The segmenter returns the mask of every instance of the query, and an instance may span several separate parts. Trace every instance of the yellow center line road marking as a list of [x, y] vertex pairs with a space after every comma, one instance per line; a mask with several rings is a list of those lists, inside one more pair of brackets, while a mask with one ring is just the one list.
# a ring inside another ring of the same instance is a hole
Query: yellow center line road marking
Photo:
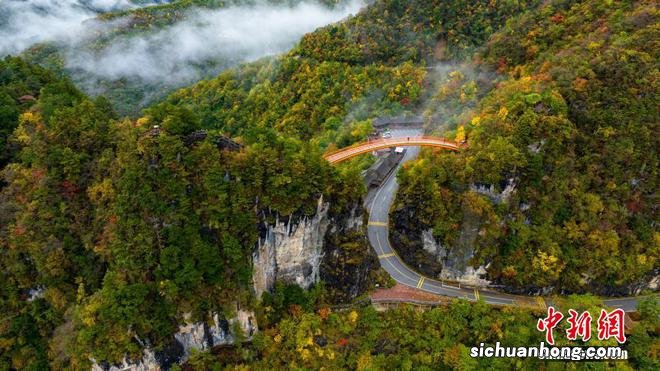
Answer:
[[417, 288], [421, 288], [424, 282], [424, 279], [426, 279], [422, 276], [421, 275], [417, 285]]
[[[408, 275], [400, 271], [393, 262], [392, 260], [386, 260], [383, 262], [386, 262], [400, 274], [401, 274], [401, 276], [408, 278], [414, 281], [415, 280], [417, 279], [413, 278], [412, 278]], [[378, 243], [378, 245], [382, 252], [384, 253], [385, 251], [382, 247], [378, 234], [376, 234], [376, 238]]]
[[380, 226], [387, 227], [387, 223], [383, 222], [371, 221], [369, 221], [368, 225], [373, 226]]
[[478, 302], [479, 298], [479, 293], [477, 289], [475, 287], [474, 292], [475, 298]]
[[383, 254], [378, 256], [379, 259], [382, 259], [390, 257], [395, 256], [395, 253], [386, 253], [388, 254]]

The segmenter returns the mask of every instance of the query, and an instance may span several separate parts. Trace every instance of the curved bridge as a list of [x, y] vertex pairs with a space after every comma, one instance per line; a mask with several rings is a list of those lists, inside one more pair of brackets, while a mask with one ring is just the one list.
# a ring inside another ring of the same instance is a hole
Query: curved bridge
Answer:
[[325, 154], [324, 157], [330, 164], [335, 164], [362, 154], [385, 148], [407, 146], [417, 146], [438, 147], [453, 150], [457, 150], [461, 148], [460, 144], [440, 137], [422, 136], [416, 136], [414, 137], [400, 137], [384, 139], [379, 139], [366, 142], [360, 143]]

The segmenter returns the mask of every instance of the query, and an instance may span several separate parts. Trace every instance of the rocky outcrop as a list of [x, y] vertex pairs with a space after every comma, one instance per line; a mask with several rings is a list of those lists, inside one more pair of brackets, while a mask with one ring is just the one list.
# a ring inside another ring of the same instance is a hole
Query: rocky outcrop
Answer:
[[434, 238], [432, 228], [411, 221], [415, 219], [416, 212], [405, 207], [394, 211], [391, 217], [394, 227], [391, 231], [391, 240], [398, 253], [406, 263], [425, 275], [475, 286], [485, 286], [491, 283], [485, 279], [486, 273], [486, 267], [472, 267], [469, 262], [474, 255], [474, 247], [479, 228], [479, 220], [471, 215], [465, 213], [461, 227], [461, 231], [455, 244], [446, 246]]
[[490, 281], [485, 279], [487, 272], [487, 267], [481, 266], [476, 268], [469, 265], [469, 261], [474, 254], [473, 248], [471, 248], [474, 237], [472, 232], [474, 232], [468, 223], [464, 223], [463, 229], [457, 246], [446, 248], [434, 239], [431, 228], [422, 231], [421, 238], [424, 250], [435, 257], [436, 261], [442, 263], [442, 269], [438, 277], [444, 280], [453, 281], [472, 286], [486, 286], [490, 285]]
[[27, 301], [30, 302], [40, 298], [43, 298], [46, 290], [44, 286], [37, 286], [39, 287], [32, 288], [28, 290], [27, 295]]
[[438, 242], [437, 242], [433, 236], [433, 230], [430, 228], [422, 231], [421, 236], [422, 246], [425, 251], [435, 257], [438, 262], [441, 262], [446, 255], [446, 251], [444, 247]]
[[480, 225], [480, 220], [474, 215], [465, 211], [460, 234], [456, 244], [447, 248], [443, 258], [443, 268], [439, 278], [446, 280], [454, 281], [473, 286], [487, 286], [491, 282], [483, 278], [486, 276], [486, 267], [481, 266], [476, 268], [470, 265], [470, 261], [474, 255], [476, 240]]
[[[207, 350], [220, 345], [234, 344], [238, 338], [250, 339], [258, 329], [254, 312], [238, 308], [236, 315], [228, 320], [224, 319], [217, 313], [212, 313], [210, 322], [198, 321], [181, 325], [178, 332], [174, 334], [172, 343], [164, 349], [156, 352], [151, 349], [151, 347], [138, 339], [135, 340], [144, 347], [142, 359], [130, 359], [126, 358], [119, 364], [98, 363], [93, 360], [92, 370], [97, 371], [122, 371], [126, 370], [137, 371], [168, 370], [172, 365], [185, 363], [193, 350]], [[233, 332], [238, 327], [243, 334], [237, 334]]]
[[241, 336], [250, 339], [257, 330], [256, 318], [253, 312], [240, 309], [238, 309], [236, 316], [229, 320], [221, 319], [217, 313], [213, 313], [211, 323], [201, 322], [188, 323], [180, 326], [179, 330], [174, 336], [176, 340], [183, 348], [183, 359], [187, 359], [192, 350], [206, 350], [220, 345], [233, 344], [236, 340], [238, 334], [231, 333], [237, 324], [242, 333]]
[[417, 271], [427, 276], [434, 277], [438, 277], [442, 270], [442, 261], [446, 253], [446, 247], [443, 246], [434, 239], [430, 228], [416, 221], [416, 214], [414, 210], [406, 206], [394, 210], [390, 216], [391, 220], [390, 239], [392, 245], [404, 262]]
[[511, 197], [516, 191], [516, 185], [514, 179], [508, 179], [506, 184], [501, 192], [497, 192], [494, 185], [482, 185], [470, 184], [470, 190], [483, 195], [487, 196], [493, 203], [497, 204], [508, 203]]
[[126, 358], [120, 364], [110, 365], [106, 363], [98, 363], [93, 360], [92, 371], [146, 371], [161, 370], [162, 366], [158, 361], [154, 352], [149, 349], [144, 349], [142, 358], [138, 360], [130, 360]]
[[266, 225], [253, 254], [253, 285], [257, 297], [261, 297], [262, 293], [272, 289], [276, 281], [296, 284], [304, 288], [308, 288], [321, 279], [326, 283], [326, 287], [337, 300], [350, 300], [367, 290], [373, 283], [372, 274], [378, 267], [378, 261], [367, 241], [364, 225], [362, 208], [356, 205], [348, 212], [338, 215], [329, 215], [330, 204], [319, 198], [315, 215], [283, 220], [276, 217], [275, 223]]
[[330, 298], [334, 303], [344, 303], [354, 299], [371, 288], [377, 280], [376, 274], [379, 267], [378, 259], [370, 245], [364, 230], [363, 214], [360, 208], [356, 207], [346, 216], [336, 218], [331, 229], [326, 233], [324, 253], [320, 270], [321, 278], [325, 284]]
[[253, 287], [258, 298], [262, 293], [271, 290], [276, 280], [296, 284], [304, 288], [308, 288], [319, 279], [320, 264], [322, 259], [325, 234], [331, 221], [328, 217], [329, 203], [324, 202], [320, 197], [315, 215], [311, 217], [306, 216], [296, 222], [293, 217], [283, 221], [277, 218], [274, 224], [266, 226], [264, 235], [259, 240], [253, 255]]
[[481, 266], [475, 268], [469, 265], [462, 270], [455, 270], [451, 268], [445, 268], [439, 277], [444, 280], [458, 282], [465, 285], [480, 287], [485, 287], [490, 286], [491, 282], [485, 278], [487, 275], [487, 266]]
[[[452, 245], [444, 246], [434, 238], [432, 228], [416, 222], [417, 212], [412, 205], [406, 205], [395, 209], [391, 216], [394, 227], [391, 231], [391, 239], [395, 248], [406, 263], [420, 272], [429, 276], [476, 286], [484, 286], [489, 285], [491, 281], [486, 280], [486, 266], [474, 267], [469, 264], [475, 253], [475, 244], [480, 228], [481, 221], [476, 216], [464, 210], [460, 233]], [[508, 179], [505, 184], [501, 185], [503, 191], [497, 192], [495, 185], [471, 184], [468, 190], [487, 197], [495, 204], [509, 203], [516, 190], [516, 184], [514, 179]]]

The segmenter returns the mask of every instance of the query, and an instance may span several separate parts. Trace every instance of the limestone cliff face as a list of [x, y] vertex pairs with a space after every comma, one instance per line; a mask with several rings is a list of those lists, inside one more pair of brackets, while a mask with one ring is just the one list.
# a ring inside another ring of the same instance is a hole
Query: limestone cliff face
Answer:
[[[469, 265], [468, 260], [475, 254], [471, 244], [464, 240], [470, 240], [469, 233], [471, 228], [464, 226], [457, 246], [445, 248], [438, 242], [434, 239], [431, 228], [422, 231], [421, 238], [424, 250], [435, 257], [436, 261], [442, 263], [442, 269], [438, 277], [444, 280], [455, 281], [474, 286], [488, 286], [491, 282], [484, 278], [487, 272], [485, 266], [480, 266], [476, 268]], [[464, 246], [468, 246], [467, 250]]]
[[285, 222], [277, 219], [275, 223], [266, 226], [253, 254], [253, 283], [256, 296], [260, 297], [263, 292], [271, 290], [276, 281], [291, 283], [307, 288], [322, 279], [333, 298], [339, 301], [349, 300], [366, 291], [372, 283], [372, 272], [378, 268], [378, 261], [367, 241], [363, 219], [364, 215], [361, 207], [356, 205], [348, 212], [338, 215], [329, 216], [329, 204], [319, 198], [316, 212], [313, 216], [303, 217], [297, 220], [290, 218]]
[[255, 316], [253, 312], [239, 309], [235, 317], [228, 320], [221, 319], [217, 313], [213, 314], [211, 323], [202, 322], [187, 323], [179, 327], [179, 331], [174, 336], [176, 340], [183, 347], [183, 359], [187, 359], [192, 350], [206, 350], [219, 345], [232, 344], [236, 341], [236, 335], [231, 331], [237, 323], [242, 333], [249, 340], [258, 329]]
[[444, 247], [438, 242], [437, 242], [433, 236], [433, 230], [430, 228], [422, 231], [421, 236], [422, 246], [425, 251], [435, 258], [436, 262], [441, 262], [446, 255], [446, 251]]
[[428, 226], [424, 225], [416, 220], [416, 211], [409, 206], [394, 209], [390, 216], [392, 226], [390, 230], [390, 241], [392, 245], [404, 262], [417, 271], [429, 277], [438, 277], [443, 268], [442, 261], [447, 252], [445, 246], [443, 246], [433, 238], [432, 231]]
[[156, 352], [151, 349], [148, 344], [144, 344], [143, 355], [140, 359], [125, 359], [119, 364], [98, 363], [94, 361], [92, 368], [95, 371], [143, 371], [166, 370], [175, 364], [181, 364], [187, 360], [193, 350], [206, 350], [219, 345], [232, 344], [236, 341], [237, 335], [233, 331], [236, 327], [240, 328], [244, 337], [250, 339], [258, 329], [255, 314], [249, 311], [238, 308], [236, 316], [227, 320], [220, 317], [219, 313], [212, 313], [210, 321], [206, 322], [201, 321], [182, 324], [174, 337], [172, 342], [166, 349]]
[[[485, 266], [474, 267], [469, 264], [469, 260], [475, 255], [475, 243], [480, 226], [480, 222], [476, 216], [466, 212], [464, 216], [461, 231], [457, 243], [453, 246], [448, 247], [443, 257], [443, 269], [439, 278], [456, 281], [476, 286], [488, 286], [491, 282], [485, 279], [487, 271]], [[514, 179], [508, 179], [502, 191], [498, 192], [493, 185], [488, 186], [471, 184], [470, 190], [488, 197], [495, 204], [507, 204], [516, 191], [516, 184]]]
[[304, 217], [297, 221], [290, 217], [286, 223], [277, 219], [273, 225], [267, 225], [264, 237], [260, 238], [253, 254], [253, 285], [257, 297], [261, 297], [262, 293], [271, 289], [276, 280], [297, 284], [304, 288], [308, 288], [319, 280], [320, 264], [322, 259], [325, 234], [331, 222], [328, 216], [329, 205], [320, 197], [315, 215], [311, 217]]
[[478, 221], [472, 220], [467, 216], [462, 224], [462, 228], [457, 243], [452, 246], [445, 246], [433, 236], [433, 229], [425, 228], [416, 223], [410, 223], [395, 217], [395, 227], [392, 231], [392, 242], [404, 261], [426, 275], [446, 280], [456, 281], [473, 286], [486, 286], [491, 283], [484, 278], [486, 274], [486, 267], [473, 267], [468, 263], [474, 254], [474, 241], [478, 228]]
[[[476, 242], [481, 226], [481, 222], [478, 217], [466, 211], [463, 216], [460, 232], [455, 242], [451, 245], [444, 245], [441, 241], [437, 241], [433, 235], [433, 230], [429, 226], [421, 224], [415, 221], [417, 213], [412, 207], [408, 206], [394, 210], [391, 216], [392, 220], [391, 240], [395, 248], [406, 263], [420, 272], [429, 276], [476, 286], [484, 286], [489, 285], [491, 281], [486, 280], [486, 266], [472, 267], [470, 261], [474, 255]], [[515, 186], [511, 180], [503, 192], [496, 192], [493, 187], [473, 187], [472, 191], [485, 195], [496, 203], [508, 202], [508, 200], [515, 191]]]
[[482, 185], [470, 184], [470, 190], [483, 195], [487, 196], [493, 203], [497, 204], [508, 203], [510, 199], [516, 191], [516, 185], [514, 179], [508, 179], [505, 187], [501, 192], [497, 192], [494, 185]]
[[121, 364], [111, 365], [103, 363], [98, 363], [94, 362], [92, 366], [92, 371], [122, 371], [126, 370], [133, 371], [146, 371], [161, 370], [161, 367], [153, 351], [149, 349], [144, 349], [142, 358], [138, 360], [132, 360], [124, 359]]
[[321, 278], [324, 282], [331, 301], [338, 303], [344, 303], [354, 299], [372, 287], [378, 279], [377, 272], [379, 265], [378, 258], [368, 242], [364, 228], [362, 208], [356, 207], [347, 215], [335, 218], [333, 225], [326, 235], [323, 257], [320, 270]]

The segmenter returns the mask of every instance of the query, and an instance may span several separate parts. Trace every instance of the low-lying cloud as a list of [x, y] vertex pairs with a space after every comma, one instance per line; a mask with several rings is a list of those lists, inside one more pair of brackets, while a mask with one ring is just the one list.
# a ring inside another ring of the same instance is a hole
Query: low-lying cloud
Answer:
[[244, 5], [218, 9], [192, 8], [184, 14], [183, 20], [158, 30], [131, 36], [118, 36], [100, 49], [91, 49], [88, 45], [90, 39], [119, 24], [131, 22], [130, 16], [110, 22], [102, 22], [94, 20], [101, 12], [139, 7], [170, 1], [166, 0], [139, 1], [135, 0], [10, 0], [0, 2], [0, 54], [17, 54], [36, 43], [53, 42], [60, 46], [66, 67], [71, 70], [89, 75], [81, 84], [88, 88], [94, 84], [89, 78], [108, 80], [137, 79], [149, 83], [180, 85], [200, 78], [200, 66], [216, 64], [226, 66], [284, 52], [293, 46], [302, 35], [324, 25], [338, 21], [350, 14], [356, 14], [364, 4], [364, 0], [353, 0], [331, 9], [312, 0], [299, 2], [295, 5], [273, 5], [265, 1]]
[[100, 13], [115, 10], [121, 10], [151, 5], [166, 1], [133, 2], [129, 0], [1, 0], [0, 5], [0, 51], [2, 55], [18, 53], [36, 43], [47, 42], [73, 43], [91, 31], [91, 24], [85, 22], [94, 18]]
[[362, 5], [362, 1], [353, 1], [339, 8], [331, 9], [313, 2], [303, 2], [291, 7], [278, 7], [271, 5], [242, 6], [215, 10], [194, 9], [190, 11], [185, 20], [153, 34], [117, 40], [101, 51], [72, 54], [67, 59], [70, 67], [76, 67], [108, 79], [115, 79], [125, 77], [137, 77], [149, 82], [163, 82], [170, 83], [195, 79], [198, 73], [197, 65], [210, 61], [222, 61], [227, 65], [257, 59], [264, 56], [278, 54], [290, 49], [304, 34], [324, 25], [338, 21], [349, 14], [357, 12]]

